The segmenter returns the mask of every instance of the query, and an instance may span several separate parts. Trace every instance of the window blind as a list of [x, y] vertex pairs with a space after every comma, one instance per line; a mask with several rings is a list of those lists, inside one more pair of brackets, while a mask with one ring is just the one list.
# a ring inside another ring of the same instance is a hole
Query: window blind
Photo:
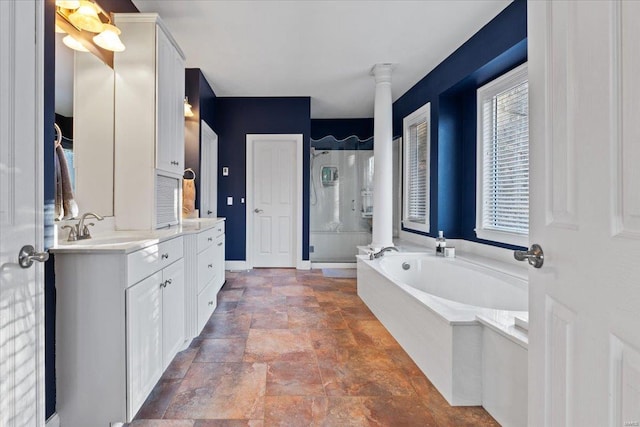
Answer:
[[426, 120], [412, 125], [409, 128], [408, 161], [407, 216], [408, 221], [424, 224], [426, 223], [427, 213], [427, 160], [428, 138], [428, 128]]
[[526, 79], [505, 90], [482, 99], [483, 133], [483, 201], [482, 224], [484, 229], [527, 235], [529, 230], [529, 167], [528, 82]]

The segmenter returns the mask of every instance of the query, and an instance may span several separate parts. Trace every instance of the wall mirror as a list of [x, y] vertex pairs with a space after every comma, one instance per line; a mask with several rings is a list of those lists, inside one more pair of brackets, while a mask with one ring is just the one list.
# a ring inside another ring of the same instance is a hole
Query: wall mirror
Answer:
[[[55, 70], [55, 103], [56, 121], [62, 133], [62, 146], [79, 214], [91, 211], [104, 216], [113, 216], [114, 130], [114, 70], [91, 53], [74, 51], [62, 43], [63, 34], [56, 33]], [[67, 211], [66, 220], [70, 216]]]

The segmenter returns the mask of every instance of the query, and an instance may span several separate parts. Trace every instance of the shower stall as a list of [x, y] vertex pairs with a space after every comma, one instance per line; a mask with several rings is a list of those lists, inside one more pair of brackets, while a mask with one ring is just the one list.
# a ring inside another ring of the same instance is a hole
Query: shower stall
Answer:
[[354, 136], [339, 141], [331, 135], [317, 140], [311, 139], [311, 156], [310, 171], [311, 175], [310, 202], [310, 261], [317, 263], [354, 263], [358, 245], [368, 245], [371, 241], [372, 214], [373, 206], [373, 138], [361, 140]]

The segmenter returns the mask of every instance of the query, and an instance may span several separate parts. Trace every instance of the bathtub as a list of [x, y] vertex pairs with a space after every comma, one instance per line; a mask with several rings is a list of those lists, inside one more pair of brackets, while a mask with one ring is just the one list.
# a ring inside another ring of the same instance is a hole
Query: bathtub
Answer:
[[[388, 253], [380, 259], [370, 260], [365, 256], [357, 256], [357, 284], [358, 294], [450, 404], [456, 406], [474, 406], [483, 404], [483, 330], [489, 322], [482, 322], [478, 319], [513, 319], [514, 314], [525, 314], [528, 307], [528, 282], [517, 276], [503, 273], [457, 258], [446, 258], [424, 253], [400, 253]], [[527, 372], [526, 346], [518, 354], [525, 355], [511, 364]], [[513, 384], [515, 390], [523, 384]], [[526, 395], [524, 401], [526, 423]]]

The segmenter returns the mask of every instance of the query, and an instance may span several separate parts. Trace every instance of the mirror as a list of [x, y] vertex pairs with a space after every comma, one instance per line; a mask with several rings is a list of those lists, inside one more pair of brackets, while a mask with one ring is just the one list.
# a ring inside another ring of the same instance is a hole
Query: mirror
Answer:
[[113, 216], [114, 126], [114, 70], [90, 53], [72, 51], [61, 42], [65, 34], [56, 33], [55, 70], [55, 103], [56, 121], [62, 132], [62, 146], [76, 203], [80, 214], [87, 212], [95, 212], [105, 216]]

